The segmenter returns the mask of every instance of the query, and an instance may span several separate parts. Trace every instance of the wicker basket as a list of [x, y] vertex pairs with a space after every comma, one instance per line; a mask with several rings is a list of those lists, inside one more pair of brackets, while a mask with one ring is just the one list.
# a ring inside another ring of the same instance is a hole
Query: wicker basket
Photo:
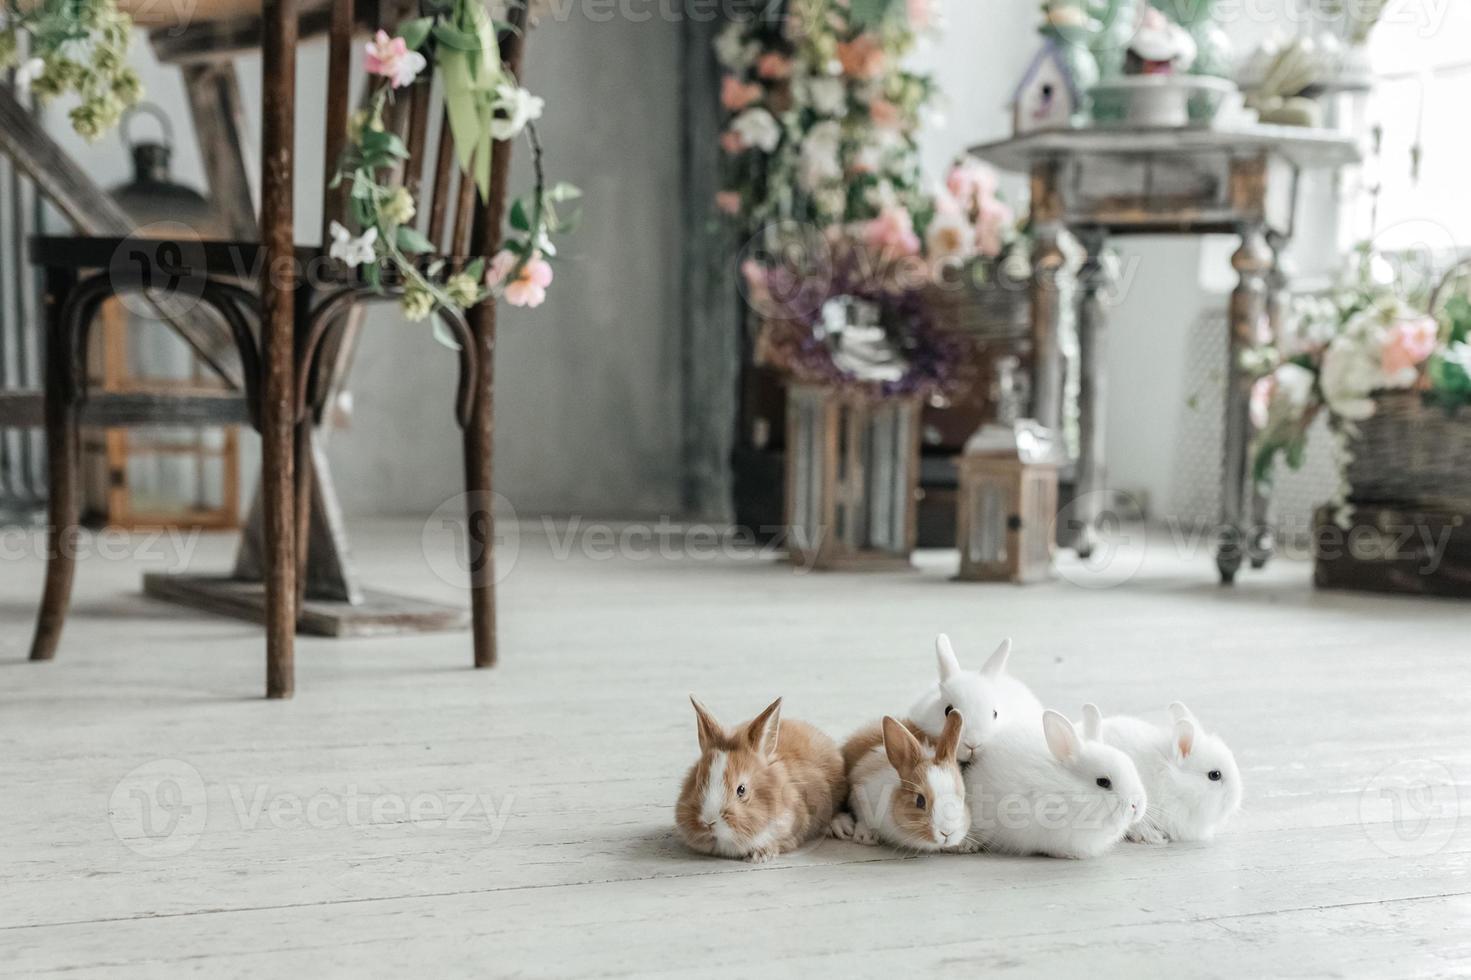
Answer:
[[1407, 506], [1471, 513], [1471, 409], [1463, 407], [1453, 412], [1425, 403], [1417, 392], [1387, 391], [1375, 395], [1376, 410], [1370, 418], [1357, 423], [1358, 434], [1350, 444], [1351, 459], [1346, 471], [1353, 503]]

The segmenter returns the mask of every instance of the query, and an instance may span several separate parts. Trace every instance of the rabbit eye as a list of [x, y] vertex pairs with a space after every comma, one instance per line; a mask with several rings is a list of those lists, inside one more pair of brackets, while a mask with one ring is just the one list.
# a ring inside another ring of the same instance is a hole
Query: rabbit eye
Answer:
[[736, 794], [738, 798], [744, 798], [746, 794], [746, 787], [743, 783], [737, 786]]
[[953, 705], [947, 705], [944, 710], [944, 715], [948, 716], [954, 711]]
[[1096, 780], [1096, 784], [1101, 788], [1106, 790], [1111, 789], [1112, 785], [1111, 780], [1107, 777], [1100, 777]]
[[993, 720], [999, 718], [999, 709], [993, 709]]
[[1220, 781], [1222, 778], [1222, 774], [1220, 770], [1210, 770], [1207, 777], [1212, 781]]
[[926, 798], [922, 793], [916, 796], [916, 807], [922, 810], [926, 807]]

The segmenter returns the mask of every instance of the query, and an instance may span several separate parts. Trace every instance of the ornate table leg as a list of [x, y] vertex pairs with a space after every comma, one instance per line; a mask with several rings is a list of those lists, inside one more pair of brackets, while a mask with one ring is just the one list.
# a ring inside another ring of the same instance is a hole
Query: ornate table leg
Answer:
[[1101, 258], [1108, 237], [1103, 229], [1091, 228], [1077, 232], [1086, 250], [1086, 257], [1080, 271], [1077, 316], [1080, 362], [1079, 412], [1080, 446], [1073, 511], [1079, 524], [1076, 551], [1080, 557], [1089, 557], [1095, 545], [1098, 518], [1102, 509], [1105, 477], [1104, 444], [1106, 413], [1106, 377], [1103, 337], [1106, 320], [1100, 292], [1106, 278]]
[[1245, 548], [1246, 496], [1248, 492], [1249, 466], [1248, 458], [1251, 427], [1249, 403], [1253, 379], [1241, 364], [1242, 354], [1255, 343], [1259, 328], [1267, 313], [1267, 274], [1271, 268], [1272, 256], [1261, 224], [1249, 224], [1241, 229], [1241, 244], [1231, 259], [1239, 278], [1238, 284], [1231, 296], [1224, 425], [1220, 537], [1217, 556], [1217, 564], [1223, 584], [1231, 584], [1241, 565]]
[[[1265, 237], [1271, 252], [1271, 264], [1266, 277], [1266, 313], [1270, 331], [1274, 339], [1279, 337], [1285, 320], [1289, 298], [1287, 290], [1288, 278], [1282, 266], [1282, 255], [1288, 243], [1287, 235], [1268, 230]], [[1248, 553], [1252, 569], [1262, 569], [1273, 554], [1275, 549], [1275, 532], [1268, 522], [1269, 496], [1265, 488], [1253, 479], [1251, 483]]]
[[1060, 432], [1062, 421], [1064, 371], [1058, 339], [1061, 307], [1058, 280], [1065, 259], [1057, 242], [1061, 229], [1061, 206], [1056, 184], [1057, 163], [1048, 162], [1037, 165], [1032, 174], [1032, 199], [1033, 273], [1031, 284], [1032, 403], [1030, 413], [1039, 423]]

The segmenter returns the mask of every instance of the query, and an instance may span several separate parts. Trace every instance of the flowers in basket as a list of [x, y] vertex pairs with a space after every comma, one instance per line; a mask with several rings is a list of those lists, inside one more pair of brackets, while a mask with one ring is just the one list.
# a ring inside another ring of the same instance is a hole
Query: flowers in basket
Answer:
[[999, 191], [999, 182], [995, 170], [984, 162], [968, 155], [960, 158], [952, 166], [943, 185], [935, 194], [925, 215], [925, 253], [933, 265], [958, 264], [970, 268], [977, 285], [990, 281], [998, 270], [1009, 280], [1020, 283], [1031, 276], [1029, 241], [1022, 231], [1023, 225]]
[[1388, 391], [1417, 392], [1426, 402], [1451, 411], [1471, 403], [1471, 302], [1459, 294], [1438, 305], [1428, 297], [1406, 298], [1403, 283], [1383, 257], [1361, 249], [1353, 275], [1327, 295], [1295, 300], [1282, 335], [1249, 354], [1249, 366], [1262, 373], [1252, 392], [1251, 409], [1257, 432], [1253, 454], [1253, 479], [1268, 485], [1279, 458], [1295, 469], [1302, 461], [1309, 428], [1319, 414], [1326, 411], [1341, 475], [1349, 463], [1349, 443], [1357, 433], [1356, 425], [1376, 414], [1376, 397]]
[[[333, 185], [347, 185], [353, 220], [362, 228], [358, 235], [334, 221], [329, 255], [360, 271], [369, 285], [382, 286], [390, 274], [402, 288], [401, 306], [408, 320], [423, 320], [438, 307], [461, 311], [488, 299], [503, 298], [513, 306], [540, 306], [553, 279], [554, 234], [571, 230], [578, 215], [565, 209], [581, 192], [567, 184], [547, 185], [534, 123], [543, 112], [543, 100], [524, 89], [500, 60], [497, 32], [519, 28], [494, 23], [481, 0], [454, 0], [430, 15], [401, 22], [393, 35], [381, 30], [366, 45], [364, 66], [375, 87], [368, 107], [352, 116], [348, 142]], [[535, 185], [531, 194], [512, 203], [508, 213], [510, 232], [502, 249], [487, 263], [483, 256], [451, 269], [441, 259], [425, 266], [418, 257], [434, 252], [437, 246], [415, 228], [416, 201], [402, 183], [399, 164], [409, 155], [402, 139], [384, 125], [386, 108], [412, 84], [428, 84], [421, 74], [436, 71], [443, 87], [446, 113], [462, 180], [472, 180], [482, 198], [488, 195], [493, 144], [526, 135], [531, 145]]]
[[133, 20], [118, 9], [114, 0], [39, 0], [30, 4], [7, 0], [0, 8], [0, 71], [15, 67], [14, 86], [20, 96], [33, 93], [44, 102], [71, 92], [80, 100], [68, 113], [74, 131], [92, 141], [117, 124], [123, 112], [141, 99], [143, 91], [138, 74], [125, 63]]

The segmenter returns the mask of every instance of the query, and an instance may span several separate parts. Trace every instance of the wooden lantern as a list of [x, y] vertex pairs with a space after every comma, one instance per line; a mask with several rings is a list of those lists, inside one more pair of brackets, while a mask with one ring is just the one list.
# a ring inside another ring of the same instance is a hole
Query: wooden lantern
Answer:
[[915, 541], [920, 439], [921, 398], [917, 395], [876, 395], [867, 390], [794, 383], [788, 393], [786, 466], [787, 470], [786, 517], [789, 556], [794, 563], [822, 569], [860, 568], [865, 569], [908, 568]]
[[971, 437], [957, 463], [959, 471], [957, 530], [961, 580], [1031, 582], [1050, 578], [1054, 547], [1054, 527], [1057, 511], [1059, 455], [1052, 432], [1029, 419], [1011, 423], [986, 425]]

